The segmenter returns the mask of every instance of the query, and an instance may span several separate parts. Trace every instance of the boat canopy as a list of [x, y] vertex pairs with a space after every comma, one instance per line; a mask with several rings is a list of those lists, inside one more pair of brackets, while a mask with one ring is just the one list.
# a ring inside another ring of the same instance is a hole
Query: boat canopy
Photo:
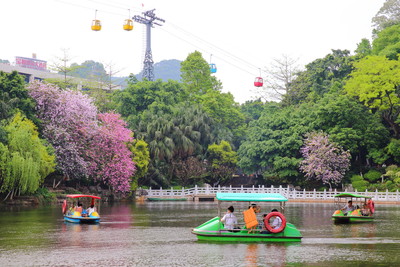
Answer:
[[217, 200], [222, 201], [241, 201], [246, 202], [244, 201], [257, 202], [283, 202], [287, 201], [287, 198], [286, 198], [280, 194], [276, 193], [217, 193], [216, 196]]
[[360, 195], [349, 193], [342, 193], [337, 195], [336, 195], [333, 197], [350, 198], [366, 198], [368, 199], [373, 197], [368, 196]]
[[86, 197], [94, 199], [101, 199], [100, 197], [91, 195], [75, 194], [71, 194], [66, 196], [68, 198], [79, 198]]

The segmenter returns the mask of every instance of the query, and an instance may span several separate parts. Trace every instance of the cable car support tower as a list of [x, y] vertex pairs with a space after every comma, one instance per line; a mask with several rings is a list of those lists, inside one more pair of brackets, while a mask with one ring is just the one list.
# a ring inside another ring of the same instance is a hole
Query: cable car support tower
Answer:
[[146, 78], [149, 81], [154, 81], [154, 71], [151, 47], [151, 28], [155, 26], [153, 25], [161, 26], [163, 25], [158, 22], [162, 22], [165, 23], [165, 20], [157, 17], [155, 16], [154, 11], [156, 9], [153, 9], [148, 11], [142, 12], [143, 16], [137, 15], [134, 16], [133, 19], [136, 22], [146, 25], [146, 49], [145, 54], [143, 71], [142, 78]]

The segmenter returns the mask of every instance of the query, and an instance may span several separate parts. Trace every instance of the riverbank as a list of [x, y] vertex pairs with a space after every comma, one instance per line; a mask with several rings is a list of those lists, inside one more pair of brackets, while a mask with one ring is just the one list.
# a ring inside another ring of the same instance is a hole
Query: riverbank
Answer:
[[4, 195], [0, 204], [0, 205], [17, 206], [31, 206], [51, 204], [59, 204], [63, 202], [68, 194], [84, 194], [100, 196], [102, 201], [102, 202], [125, 201], [131, 201], [133, 200], [132, 196], [126, 196], [119, 194], [115, 194], [110, 190], [103, 189], [99, 187], [89, 186], [91, 187], [81, 187], [77, 188], [67, 187], [62, 187], [55, 189], [51, 187], [44, 187], [39, 189], [34, 195], [26, 196], [15, 196], [11, 199], [7, 199], [4, 201]]
[[[109, 190], [100, 189], [95, 187], [83, 187], [79, 189], [82, 191], [69, 187], [56, 189], [50, 188], [42, 188], [37, 194], [30, 196], [16, 196], [12, 199], [0, 202], [0, 205], [19, 206], [32, 206], [50, 204], [59, 204], [63, 202], [67, 194], [86, 194], [100, 196], [103, 202], [143, 202], [148, 201], [146, 196], [139, 196], [135, 198], [134, 193], [128, 196], [116, 195]], [[288, 203], [333, 203], [334, 199], [312, 199], [294, 198], [296, 199], [289, 198]], [[387, 201], [374, 200], [375, 203], [379, 205], [383, 204], [400, 205], [400, 201], [395, 201], [385, 200]], [[214, 197], [210, 197], [202, 201], [212, 202]], [[193, 202], [192, 198], [185, 198], [185, 201]], [[170, 201], [168, 196], [161, 201]], [[162, 199], [162, 197], [158, 198]]]

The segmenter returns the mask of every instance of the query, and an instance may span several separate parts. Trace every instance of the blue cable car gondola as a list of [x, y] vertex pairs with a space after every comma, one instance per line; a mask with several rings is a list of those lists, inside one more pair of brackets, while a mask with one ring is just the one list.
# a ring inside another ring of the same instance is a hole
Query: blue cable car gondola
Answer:
[[210, 56], [210, 64], [209, 65], [211, 74], [212, 73], [216, 73], [217, 71], [217, 69], [216, 64], [212, 63], [211, 64], [212, 60], [212, 53]]
[[210, 68], [210, 72], [212, 73], [216, 73], [217, 71], [217, 69], [216, 64], [211, 63], [210, 65], [209, 63]]

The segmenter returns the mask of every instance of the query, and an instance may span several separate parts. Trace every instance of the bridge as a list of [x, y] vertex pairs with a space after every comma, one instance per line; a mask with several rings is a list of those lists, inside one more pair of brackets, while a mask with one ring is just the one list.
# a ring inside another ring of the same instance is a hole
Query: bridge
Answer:
[[283, 195], [290, 201], [333, 201], [335, 195], [345, 192], [354, 193], [360, 195], [373, 197], [375, 202], [400, 202], [400, 195], [398, 190], [395, 192], [383, 191], [385, 192], [371, 191], [359, 192], [356, 190], [352, 192], [346, 190], [344, 191], [330, 190], [318, 191], [315, 189], [310, 191], [302, 190], [298, 190], [288, 187], [281, 187], [283, 186], [276, 187], [272, 186], [268, 187], [264, 186], [240, 187], [234, 187], [230, 186], [226, 187], [200, 187], [196, 186], [191, 188], [172, 189], [174, 188], [166, 189], [161, 188], [159, 189], [151, 189], [153, 188], [145, 189], [139, 188], [137, 191], [137, 197], [141, 197], [145, 199], [150, 198], [156, 198], [165, 200], [178, 199], [184, 199], [192, 201], [214, 201], [217, 192], [232, 193], [278, 193]]

